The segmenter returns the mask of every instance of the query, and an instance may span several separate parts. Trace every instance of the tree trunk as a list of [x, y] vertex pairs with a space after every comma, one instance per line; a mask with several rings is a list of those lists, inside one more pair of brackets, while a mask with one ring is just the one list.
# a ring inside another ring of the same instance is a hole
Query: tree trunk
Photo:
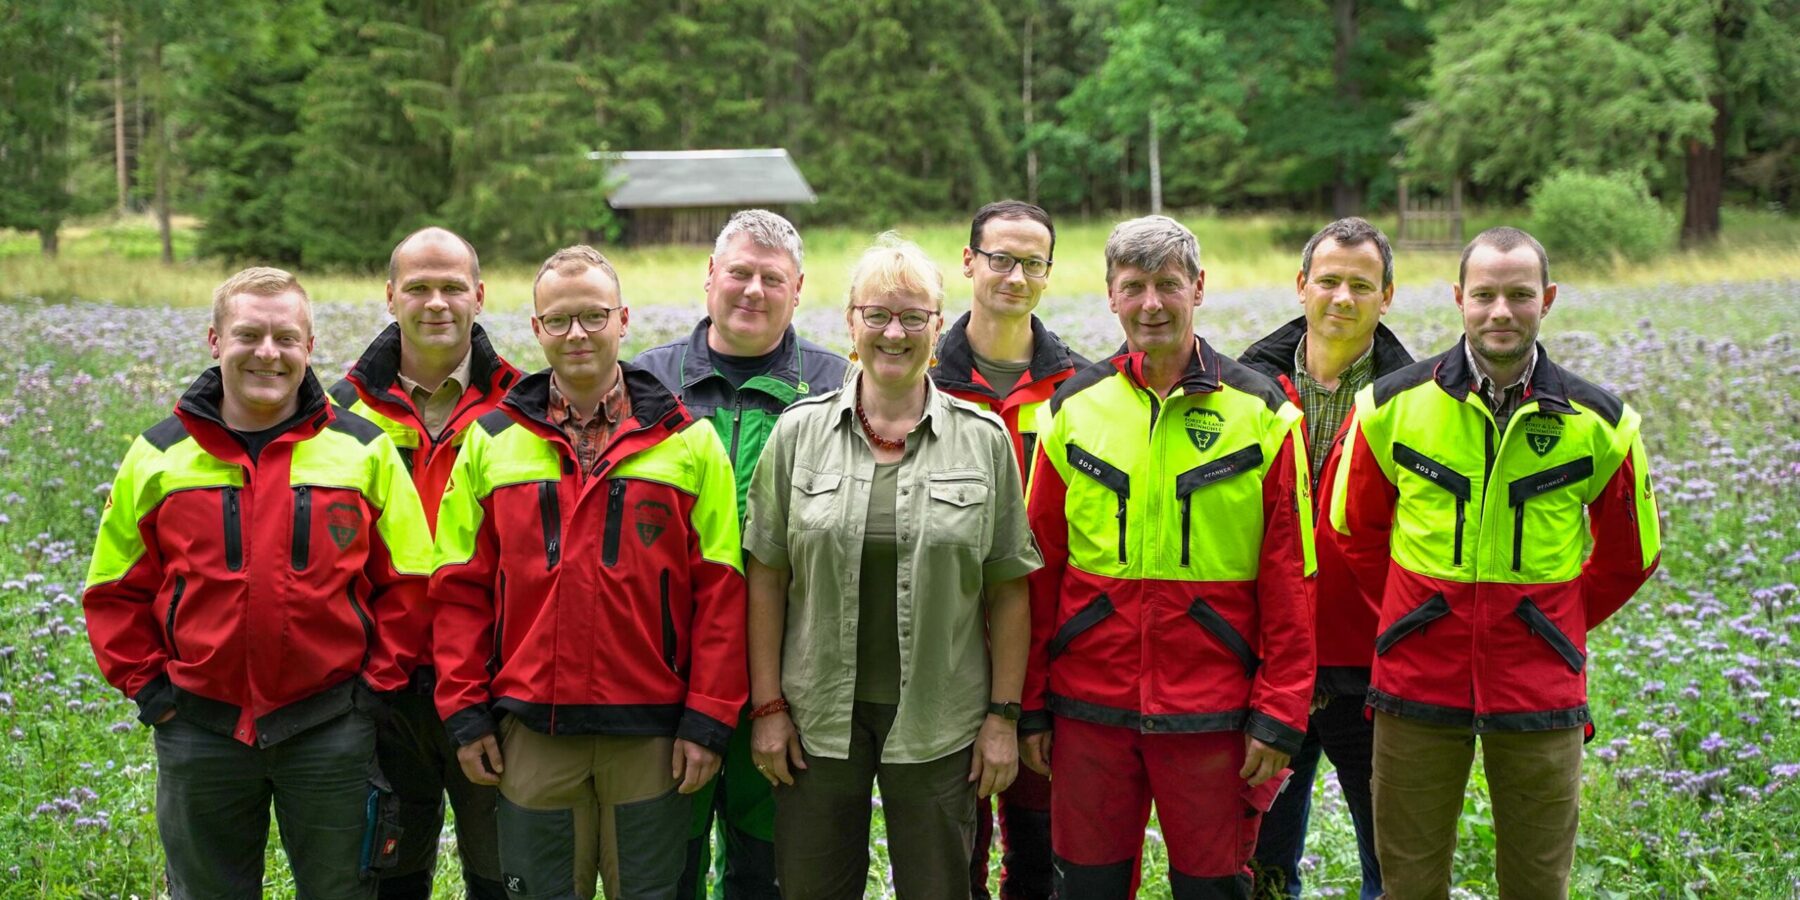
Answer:
[[1158, 112], [1153, 109], [1149, 116], [1149, 139], [1148, 143], [1150, 200], [1151, 214], [1159, 216], [1162, 212], [1162, 203], [1163, 199], [1161, 177]]
[[[1357, 38], [1358, 0], [1334, 0], [1335, 44], [1333, 71], [1340, 104], [1340, 114], [1351, 115], [1362, 106], [1361, 86], [1353, 74], [1352, 55]], [[1340, 155], [1337, 161], [1337, 170], [1332, 192], [1333, 215], [1339, 218], [1362, 213], [1364, 204], [1364, 185], [1352, 170], [1351, 160]]]
[[114, 140], [117, 196], [117, 214], [122, 217], [128, 213], [129, 175], [127, 155], [126, 126], [121, 44], [123, 39], [116, 26], [111, 41], [113, 72], [112, 86], [114, 105]]
[[1034, 123], [1033, 96], [1033, 30], [1035, 15], [1028, 15], [1025, 21], [1022, 45], [1022, 101], [1024, 136], [1027, 143], [1026, 168], [1027, 184], [1027, 201], [1033, 204], [1038, 203], [1039, 173], [1039, 156], [1031, 135]]
[[161, 246], [161, 261], [166, 265], [174, 263], [169, 202], [169, 173], [172, 150], [168, 123], [167, 84], [162, 67], [162, 48], [159, 43], [153, 50], [153, 62], [157, 87], [156, 108], [154, 112], [157, 146], [155, 173], [154, 202]]
[[54, 226], [48, 226], [38, 228], [41, 254], [46, 258], [54, 259], [58, 256], [59, 248], [59, 239], [58, 228]]
[[1712, 140], [1710, 145], [1697, 140], [1689, 140], [1686, 156], [1686, 185], [1684, 213], [1681, 234], [1681, 245], [1691, 248], [1706, 245], [1717, 240], [1720, 230], [1720, 217], [1725, 160], [1725, 144], [1729, 126], [1728, 109], [1723, 93], [1715, 93], [1711, 98], [1715, 116], [1712, 127]]

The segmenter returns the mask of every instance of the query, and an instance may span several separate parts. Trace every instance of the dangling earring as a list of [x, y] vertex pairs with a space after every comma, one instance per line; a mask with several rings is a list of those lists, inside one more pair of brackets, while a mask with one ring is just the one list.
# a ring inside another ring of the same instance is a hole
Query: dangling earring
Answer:
[[858, 353], [853, 349], [849, 354], [848, 361], [852, 363], [857, 363], [859, 359]]
[[939, 365], [939, 359], [934, 352], [932, 357], [930, 358], [928, 366], [930, 368], [937, 368]]

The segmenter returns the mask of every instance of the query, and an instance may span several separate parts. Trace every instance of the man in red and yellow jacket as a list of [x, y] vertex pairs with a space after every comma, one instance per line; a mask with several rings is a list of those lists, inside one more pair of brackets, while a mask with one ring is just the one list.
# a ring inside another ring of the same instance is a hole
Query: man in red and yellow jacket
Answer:
[[[1012, 199], [987, 204], [974, 215], [969, 244], [963, 250], [963, 271], [973, 287], [972, 308], [943, 333], [929, 375], [940, 390], [994, 412], [1006, 424], [1022, 471], [1027, 474], [1054, 390], [1088, 362], [1074, 353], [1033, 314], [1048, 285], [1055, 244], [1054, 226], [1049, 214], [1038, 206]], [[1025, 768], [997, 800], [1003, 848], [1000, 891], [1003, 900], [1047, 900], [1051, 897], [1050, 790], [1048, 778]], [[978, 802], [976, 841], [970, 868], [972, 897], [988, 899], [988, 856], [994, 820], [983, 800]]]
[[499, 844], [503, 884], [515, 895], [593, 897], [598, 873], [611, 896], [673, 896], [685, 862], [692, 794], [714, 775], [748, 693], [744, 593], [733, 471], [716, 431], [695, 419], [652, 374], [616, 361], [628, 319], [614, 269], [597, 251], [581, 245], [547, 259], [535, 283], [533, 326], [551, 369], [524, 378], [467, 436], [443, 498], [437, 528], [439, 570], [433, 578], [438, 706], [471, 781], [499, 784]]
[[253, 896], [260, 892], [271, 799], [300, 894], [374, 898], [369, 872], [390, 860], [392, 848], [368, 816], [381, 781], [374, 768], [376, 694], [406, 685], [391, 627], [421, 600], [431, 561], [431, 539], [415, 492], [390, 438], [368, 421], [331, 407], [308, 365], [312, 344], [310, 303], [292, 274], [254, 267], [232, 276], [216, 290], [209, 342], [219, 365], [200, 375], [169, 417], [135, 439], [114, 481], [102, 518], [83, 600], [90, 637], [104, 677], [139, 704], [141, 720], [155, 728], [158, 827], [166, 851], [171, 893], [179, 897]]
[[1582, 744], [1592, 727], [1585, 699], [1586, 634], [1621, 607], [1653, 571], [1660, 557], [1660, 533], [1638, 413], [1620, 399], [1553, 363], [1535, 338], [1556, 297], [1542, 245], [1520, 230], [1501, 227], [1481, 233], [1467, 246], [1455, 292], [1466, 334], [1451, 350], [1382, 378], [1359, 394], [1335, 467], [1329, 522], [1360, 585], [1381, 595], [1369, 704], [1374, 715], [1373, 782], [1377, 848], [1387, 897], [1402, 899], [1446, 896], [1466, 782], [1479, 735], [1493, 806], [1501, 897], [1566, 897], [1577, 828]]
[[[428, 522], [435, 524], [441, 497], [466, 430], [481, 416], [494, 410], [521, 374], [497, 354], [476, 319], [486, 296], [477, 253], [463, 238], [443, 228], [430, 227], [403, 238], [391, 252], [386, 292], [387, 308], [395, 321], [377, 336], [347, 374], [327, 392], [336, 404], [373, 422], [391, 438], [409, 468]], [[470, 900], [505, 900], [499, 873], [494, 816], [498, 793], [490, 786], [474, 785], [464, 775], [431, 698], [436, 674], [430, 664], [431, 610], [423, 605], [394, 635], [409, 682], [407, 691], [396, 694], [376, 739], [381, 768], [397, 794], [402, 835], [395, 865], [381, 875], [379, 900], [429, 900], [443, 823], [446, 795], [455, 811], [456, 843], [465, 891]]]
[[1052, 825], [1058, 895], [1073, 898], [1125, 898], [1131, 893], [1148, 813], [1154, 800], [1169, 854], [1173, 897], [1250, 897], [1248, 866], [1260, 818], [1285, 780], [1284, 768], [1304, 736], [1314, 676], [1310, 495], [1300, 412], [1271, 380], [1220, 354], [1192, 332], [1193, 311], [1202, 302], [1204, 276], [1193, 234], [1171, 218], [1152, 216], [1119, 224], [1106, 244], [1108, 298], [1128, 338], [1121, 352], [1078, 373], [1058, 390], [1034, 465], [1028, 512], [1047, 566], [1032, 576], [1033, 636], [1023, 700], [1027, 763], [1053, 774]]

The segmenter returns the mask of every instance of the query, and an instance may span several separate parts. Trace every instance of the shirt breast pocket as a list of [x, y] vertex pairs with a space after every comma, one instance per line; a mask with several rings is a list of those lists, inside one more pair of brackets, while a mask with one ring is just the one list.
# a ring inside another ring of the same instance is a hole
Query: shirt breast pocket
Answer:
[[930, 476], [927, 485], [928, 502], [922, 527], [929, 543], [984, 549], [988, 545], [987, 522], [990, 488], [985, 479], [974, 473], [940, 473]]
[[843, 477], [838, 473], [822, 473], [796, 468], [792, 495], [791, 530], [798, 532], [840, 530], [847, 524], [841, 514]]

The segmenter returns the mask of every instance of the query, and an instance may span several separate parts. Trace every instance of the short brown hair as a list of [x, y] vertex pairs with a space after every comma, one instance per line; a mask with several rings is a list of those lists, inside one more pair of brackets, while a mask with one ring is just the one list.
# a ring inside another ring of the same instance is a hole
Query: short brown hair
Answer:
[[535, 292], [538, 284], [546, 273], [554, 270], [560, 276], [573, 276], [594, 268], [600, 269], [606, 273], [620, 291], [622, 300], [622, 286], [617, 272], [603, 254], [591, 246], [582, 244], [566, 247], [555, 252], [541, 265], [533, 281], [533, 296], [535, 302]]
[[1353, 216], [1339, 219], [1329, 224], [1312, 236], [1303, 248], [1301, 271], [1302, 277], [1310, 277], [1310, 271], [1316, 248], [1327, 239], [1332, 240], [1338, 247], [1351, 248], [1373, 242], [1381, 259], [1383, 271], [1381, 287], [1385, 289], [1393, 285], [1393, 252], [1388, 238], [1377, 228], [1363, 218]]
[[310, 298], [296, 277], [290, 272], [278, 268], [258, 266], [244, 269], [232, 275], [214, 289], [212, 301], [212, 320], [215, 331], [222, 325], [228, 299], [243, 294], [264, 297], [273, 297], [292, 292], [298, 294], [302, 301], [306, 331], [310, 335], [314, 329]]
[[1497, 226], [1479, 233], [1463, 250], [1459, 266], [1458, 286], [1462, 286], [1466, 279], [1467, 264], [1474, 250], [1481, 246], [1488, 246], [1502, 253], [1507, 253], [1523, 246], [1530, 246], [1540, 261], [1541, 286], [1545, 288], [1549, 286], [1547, 253], [1541, 243], [1527, 232], [1511, 226]]

